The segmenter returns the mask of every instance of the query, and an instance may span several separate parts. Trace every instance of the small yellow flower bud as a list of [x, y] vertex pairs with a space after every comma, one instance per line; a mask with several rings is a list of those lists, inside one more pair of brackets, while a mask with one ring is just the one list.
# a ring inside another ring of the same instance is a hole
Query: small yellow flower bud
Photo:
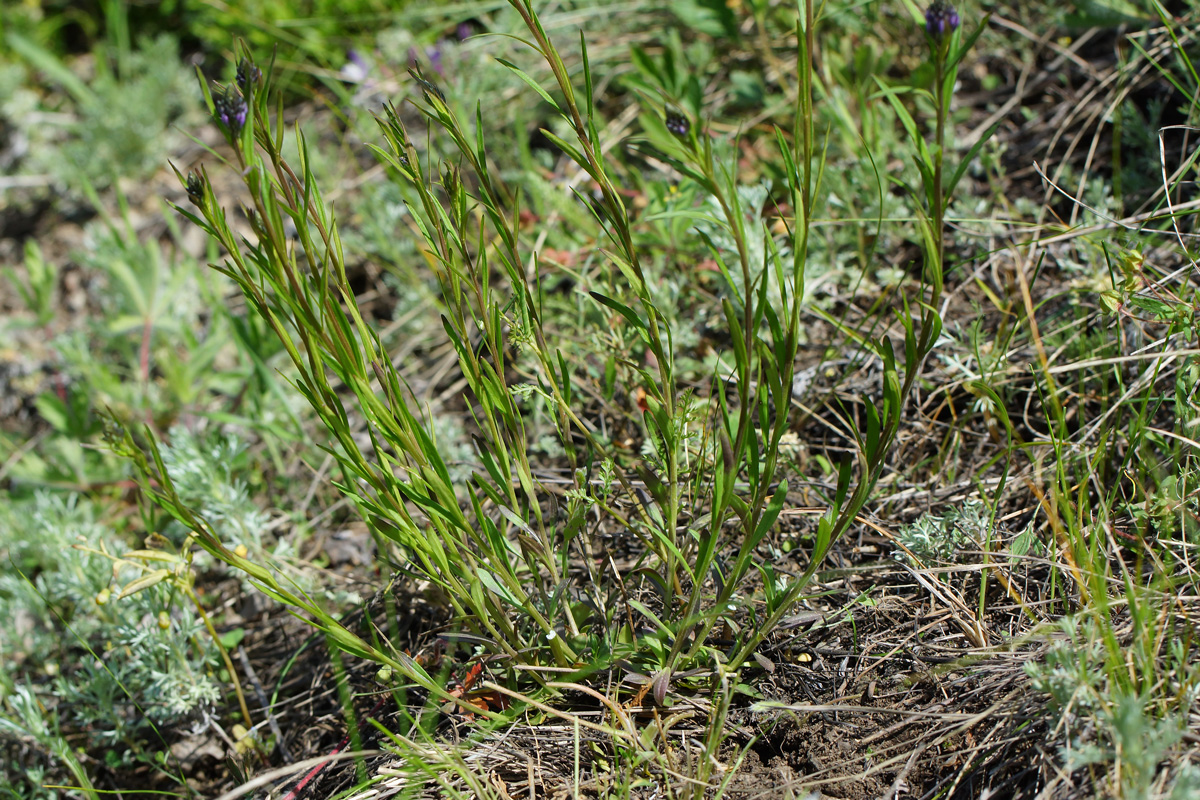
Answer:
[[248, 548], [243, 544], [238, 544], [233, 551], [235, 555], [241, 558], [245, 558], [248, 554]]
[[107, 604], [111, 598], [111, 593], [109, 589], [106, 588], [99, 591], [94, 598], [94, 602], [98, 605], [102, 606]]
[[167, 630], [170, 628], [171, 622], [169, 614], [165, 611], [159, 611], [157, 618], [157, 623], [159, 628], [163, 630]]

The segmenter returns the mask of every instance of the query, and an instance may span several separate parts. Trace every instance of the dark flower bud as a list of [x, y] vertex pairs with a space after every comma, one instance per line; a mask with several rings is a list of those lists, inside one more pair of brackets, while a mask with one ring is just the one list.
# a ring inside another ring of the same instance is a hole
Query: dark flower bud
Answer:
[[431, 97], [435, 97], [445, 103], [446, 101], [445, 97], [441, 90], [433, 83], [425, 78], [423, 73], [418, 65], [409, 70], [410, 74], [422, 89], [426, 95], [426, 99], [431, 101]]
[[186, 181], [186, 190], [188, 198], [198, 208], [202, 207], [205, 188], [205, 183], [203, 177], [195, 172], [190, 172]]
[[670, 111], [666, 114], [665, 123], [666, 128], [676, 137], [683, 138], [687, 136], [690, 130], [690, 122], [688, 118], [679, 112]]
[[246, 122], [248, 111], [247, 103], [239, 92], [234, 91], [232, 87], [227, 87], [224, 92], [214, 97], [214, 110], [216, 119], [226, 127], [235, 138], [240, 133]]
[[257, 87], [262, 76], [261, 70], [251, 61], [247, 57], [243, 57], [238, 66], [236, 72], [236, 83], [243, 93], [247, 92], [249, 86]]
[[959, 15], [953, 6], [944, 0], [935, 0], [925, 12], [926, 32], [934, 38], [939, 40], [948, 35], [958, 28], [960, 21]]

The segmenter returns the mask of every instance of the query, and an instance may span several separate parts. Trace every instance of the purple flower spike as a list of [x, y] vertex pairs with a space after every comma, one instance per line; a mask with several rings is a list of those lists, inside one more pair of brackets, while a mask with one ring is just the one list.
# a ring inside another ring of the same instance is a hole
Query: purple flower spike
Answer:
[[948, 35], [958, 28], [960, 21], [958, 13], [952, 5], [944, 0], [935, 0], [928, 8], [925, 14], [927, 33], [935, 39], [939, 40]]
[[679, 138], [685, 138], [688, 134], [690, 130], [690, 122], [687, 117], [680, 113], [674, 111], [670, 111], [666, 113], [665, 124], [666, 128], [674, 135]]
[[228, 86], [223, 93], [214, 97], [214, 109], [216, 119], [226, 127], [235, 138], [241, 131], [245, 124], [248, 113], [248, 106], [242, 95]]

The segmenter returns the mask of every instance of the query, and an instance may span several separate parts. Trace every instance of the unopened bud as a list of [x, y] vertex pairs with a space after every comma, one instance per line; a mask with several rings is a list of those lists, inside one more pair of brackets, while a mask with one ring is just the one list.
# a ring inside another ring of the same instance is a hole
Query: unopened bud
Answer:
[[186, 190], [188, 198], [192, 204], [199, 208], [202, 207], [204, 197], [205, 185], [203, 177], [199, 174], [193, 172], [188, 175], [186, 183]]
[[236, 82], [239, 88], [245, 93], [249, 91], [249, 87], [257, 87], [262, 76], [261, 70], [247, 57], [243, 57], [238, 66], [236, 72]]

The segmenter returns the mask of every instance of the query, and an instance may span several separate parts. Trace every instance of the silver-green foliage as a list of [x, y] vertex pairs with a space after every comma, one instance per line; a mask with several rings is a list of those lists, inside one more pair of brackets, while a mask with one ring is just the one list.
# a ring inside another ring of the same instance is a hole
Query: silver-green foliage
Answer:
[[0, 557], [16, 568], [0, 572], [0, 618], [13, 621], [0, 627], [0, 659], [7, 667], [0, 675], [0, 729], [23, 730], [68, 767], [72, 765], [60, 751], [56, 738], [60, 725], [87, 732], [90, 745], [113, 750], [119, 761], [147, 756], [152, 725], [179, 720], [220, 700], [220, 689], [212, 674], [214, 651], [193, 610], [162, 584], [117, 601], [115, 587], [137, 576], [129, 564], [120, 567], [111, 556], [129, 548], [121, 534], [97, 520], [92, 504], [79, 497], [39, 493], [29, 500], [0, 507]]
[[[1183, 737], [1187, 724], [1185, 716], [1200, 697], [1196, 682], [1196, 667], [1187, 663], [1186, 647], [1180, 644], [1167, 648], [1160, 663], [1174, 702], [1164, 705], [1155, 690], [1137, 688], [1112, 679], [1115, 674], [1103, 642], [1107, 626], [1092, 619], [1069, 617], [1059, 621], [1060, 638], [1051, 645], [1042, 662], [1029, 662], [1024, 666], [1034, 689], [1048, 696], [1052, 716], [1049, 728], [1062, 732], [1060, 757], [1068, 772], [1099, 765], [1104, 767], [1114, 796], [1133, 798], [1190, 797], [1189, 790], [1198, 784], [1196, 770], [1185, 764], [1178, 770], [1169, 792], [1158, 793], [1153, 787], [1161, 785], [1160, 767]], [[1132, 670], [1128, 663], [1114, 665], [1122, 676]]]
[[986, 540], [991, 523], [991, 510], [978, 499], [971, 498], [959, 505], [948, 508], [943, 515], [925, 513], [913, 523], [901, 527], [897, 534], [897, 543], [902, 546], [895, 551], [894, 558], [911, 561], [915, 558], [924, 565], [950, 562], [959, 548], [971, 542], [981, 543]]
[[163, 459], [182, 498], [203, 511], [222, 540], [232, 546], [242, 544], [255, 551], [261, 551], [269, 544], [263, 539], [270, 519], [252, 498], [247, 483], [236, 474], [238, 464], [245, 452], [246, 445], [235, 436], [216, 434], [199, 434], [178, 425], [171, 433], [170, 445], [163, 448]]

